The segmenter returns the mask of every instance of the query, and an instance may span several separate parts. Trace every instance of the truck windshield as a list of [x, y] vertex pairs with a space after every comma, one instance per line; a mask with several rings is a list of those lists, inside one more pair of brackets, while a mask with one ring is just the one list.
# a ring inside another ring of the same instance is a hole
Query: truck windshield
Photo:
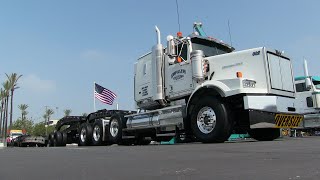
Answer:
[[208, 40], [204, 39], [197, 38], [193, 38], [191, 39], [192, 43], [192, 46], [193, 50], [202, 50], [205, 56], [206, 57], [218, 55], [228, 53], [232, 51], [228, 48], [224, 46], [213, 41]]

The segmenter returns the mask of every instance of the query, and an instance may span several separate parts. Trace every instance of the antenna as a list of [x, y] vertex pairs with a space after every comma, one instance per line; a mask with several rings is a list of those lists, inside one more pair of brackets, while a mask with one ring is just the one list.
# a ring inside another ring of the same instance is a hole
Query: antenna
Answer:
[[178, 0], [176, 0], [176, 7], [177, 13], [178, 21], [179, 33], [180, 31], [180, 22], [179, 11]]
[[228, 24], [229, 36], [231, 47], [232, 45], [232, 40], [230, 26], [230, 22], [228, 18]]

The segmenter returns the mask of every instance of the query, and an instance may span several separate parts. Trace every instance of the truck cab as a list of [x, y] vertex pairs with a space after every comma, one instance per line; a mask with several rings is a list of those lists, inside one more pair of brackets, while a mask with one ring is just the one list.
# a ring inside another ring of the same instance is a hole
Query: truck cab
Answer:
[[10, 130], [9, 132], [9, 136], [10, 142], [16, 138], [24, 134], [22, 130]]
[[[299, 106], [299, 112], [304, 115], [304, 120], [299, 127], [302, 128], [320, 128], [320, 76], [300, 76], [295, 78], [295, 85], [297, 94], [296, 99]], [[309, 85], [306, 85], [308, 82], [305, 81], [309, 81]]]
[[251, 136], [258, 140], [272, 140], [279, 137], [279, 128], [297, 127], [303, 118], [298, 112], [295, 103], [295, 95], [294, 80], [291, 59], [281, 51], [263, 47], [249, 49], [238, 51], [219, 40], [194, 34], [184, 37], [179, 33], [178, 37], [167, 36], [167, 47], [162, 47], [159, 30], [156, 26], [157, 38], [157, 44], [153, 46], [151, 52], [139, 58], [135, 64], [134, 73], [134, 98], [138, 111], [143, 110], [143, 114], [128, 115], [127, 118], [125, 131], [141, 131], [154, 128], [156, 132], [168, 132], [177, 129], [192, 133], [203, 142], [220, 142], [226, 140], [233, 131], [248, 131]]

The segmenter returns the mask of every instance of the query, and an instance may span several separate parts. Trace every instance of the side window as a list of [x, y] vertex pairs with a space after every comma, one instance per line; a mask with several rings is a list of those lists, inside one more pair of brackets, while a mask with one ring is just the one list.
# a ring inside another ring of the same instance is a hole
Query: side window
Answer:
[[188, 47], [186, 43], [181, 44], [183, 43], [176, 45], [175, 48], [176, 52], [177, 52], [175, 57], [174, 58], [174, 62], [169, 62], [169, 65], [180, 63], [188, 60]]
[[185, 62], [187, 59], [187, 44], [183, 44], [183, 47], [182, 44], [179, 44], [178, 46], [178, 50], [177, 53], [178, 51], [178, 56], [180, 56]]
[[305, 88], [305, 83], [299, 83], [295, 85], [296, 87], [296, 92], [303, 92], [308, 90]]
[[307, 107], [313, 107], [313, 102], [312, 97], [307, 97], [306, 99], [307, 105]]

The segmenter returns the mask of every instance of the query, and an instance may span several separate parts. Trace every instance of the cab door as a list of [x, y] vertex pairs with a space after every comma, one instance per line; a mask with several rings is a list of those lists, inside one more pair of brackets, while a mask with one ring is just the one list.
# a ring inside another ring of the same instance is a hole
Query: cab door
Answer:
[[175, 57], [175, 63], [170, 63], [169, 64], [167, 60], [165, 71], [166, 76], [165, 80], [166, 94], [167, 98], [171, 100], [173, 99], [177, 99], [185, 97], [187, 95], [191, 94], [194, 88], [193, 82], [192, 79], [192, 70], [190, 58], [190, 47], [187, 43], [185, 44], [176, 46], [177, 50], [177, 57]]

